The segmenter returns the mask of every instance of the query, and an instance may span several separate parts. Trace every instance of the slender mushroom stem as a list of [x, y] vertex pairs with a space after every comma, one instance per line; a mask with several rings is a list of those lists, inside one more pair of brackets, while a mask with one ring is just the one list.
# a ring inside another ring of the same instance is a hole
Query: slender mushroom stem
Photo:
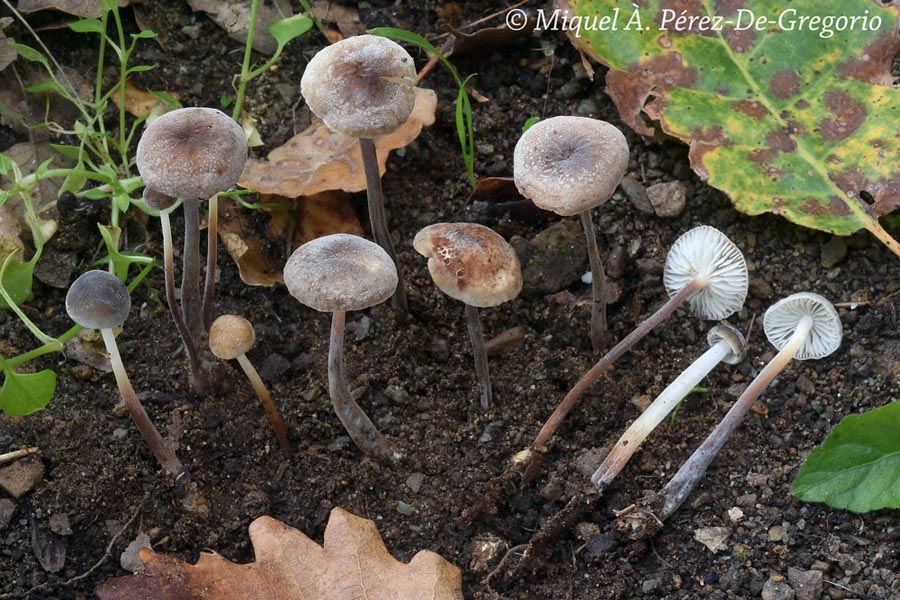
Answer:
[[187, 328], [177, 303], [175, 287], [174, 262], [174, 254], [170, 219], [169, 214], [171, 210], [160, 210], [160, 217], [163, 240], [164, 254], [165, 289], [167, 302], [172, 317], [179, 334], [183, 342], [190, 361], [190, 369], [192, 374], [198, 373], [200, 368], [200, 360], [194, 341]]
[[612, 450], [592, 476], [590, 480], [601, 494], [623, 468], [640, 445], [646, 438], [684, 397], [717, 365], [732, 352], [729, 342], [721, 339], [690, 365], [668, 386], [656, 398], [630, 426], [619, 439]]
[[105, 344], [119, 389], [124, 402], [137, 428], [155, 456], [166, 471], [177, 479], [183, 476], [187, 473], [185, 468], [172, 449], [164, 440], [147, 415], [135, 393], [123, 365], [112, 329], [105, 328], [100, 330]]
[[392, 449], [385, 438], [355, 401], [351, 397], [343, 368], [343, 347], [346, 311], [336, 309], [333, 313], [328, 361], [328, 369], [329, 391], [335, 412], [353, 441], [365, 454], [375, 457], [395, 461], [401, 458], [400, 454]]
[[488, 410], [491, 406], [492, 398], [492, 391], [488, 365], [488, 359], [478, 309], [471, 305], [465, 303], [465, 312], [467, 327], [473, 350], [475, 365], [481, 396], [481, 405], [484, 410]]
[[202, 301], [202, 317], [204, 330], [208, 332], [211, 325], [215, 290], [217, 259], [217, 232], [218, 210], [218, 193], [209, 198], [208, 215], [208, 227], [207, 260]]
[[606, 284], [605, 273], [600, 259], [594, 226], [591, 216], [591, 210], [580, 212], [580, 217], [586, 238], [588, 253], [592, 276], [591, 340], [594, 353], [599, 353], [608, 346], [607, 307], [605, 298]]
[[611, 367], [613, 363], [657, 326], [669, 318], [679, 306], [690, 298], [693, 294], [707, 286], [707, 281], [701, 277], [695, 277], [658, 310], [639, 325], [595, 364], [572, 388], [550, 416], [532, 443], [531, 448], [537, 450], [543, 448], [581, 397], [594, 382]]
[[287, 460], [291, 460], [291, 454], [286, 432], [285, 425], [277, 409], [267, 388], [256, 370], [245, 354], [241, 354], [236, 359], [246, 375], [263, 406], [266, 414], [278, 440], [281, 451]]
[[715, 428], [666, 485], [662, 491], [663, 502], [661, 512], [656, 514], [660, 520], [664, 520], [678, 508], [692, 491], [712, 461], [741, 422], [755, 401], [774, 379], [793, 358], [806, 339], [814, 323], [813, 317], [806, 315], [801, 318], [794, 332], [786, 344], [755, 378]]
[[404, 314], [408, 313], [408, 306], [404, 281], [387, 224], [384, 206], [382, 186], [380, 177], [374, 140], [366, 138], [359, 138], [359, 144], [367, 187], [367, 198], [371, 227], [376, 243], [386, 251], [394, 262], [398, 272], [398, 285], [392, 300], [393, 306]]
[[189, 333], [194, 342], [198, 347], [203, 325], [200, 304], [199, 281], [200, 272], [199, 259], [200, 245], [199, 230], [200, 226], [199, 209], [199, 201], [195, 199], [186, 199], [183, 203], [185, 231], [184, 237], [182, 281], [181, 290], [181, 307], [183, 318]]

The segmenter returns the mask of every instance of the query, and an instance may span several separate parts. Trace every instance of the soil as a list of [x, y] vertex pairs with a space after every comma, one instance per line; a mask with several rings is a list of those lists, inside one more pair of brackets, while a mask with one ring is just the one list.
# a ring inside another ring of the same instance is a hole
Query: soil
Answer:
[[[479, 406], [462, 306], [436, 290], [410, 242], [420, 227], [431, 222], [477, 219], [505, 236], [532, 238], [559, 218], [502, 213], [471, 203], [453, 121], [456, 87], [440, 67], [421, 83], [439, 94], [438, 122], [390, 160], [383, 186], [414, 318], [400, 321], [388, 303], [347, 316], [360, 335], [348, 334], [346, 365], [363, 407], [415, 463], [395, 468], [365, 459], [345, 436], [328, 400], [326, 366], [329, 316], [301, 307], [283, 288], [247, 287], [221, 245], [217, 313], [240, 313], [255, 323], [257, 342], [249, 357], [263, 372], [286, 421], [295, 459], [286, 466], [250, 387], [230, 366], [231, 390], [218, 397], [196, 397], [188, 391], [184, 357], [162, 302], [162, 274], [158, 269], [134, 292], [134, 310], [118, 340], [125, 363], [152, 419], [171, 437], [210, 501], [207, 519], [180, 510], [173, 489], [127, 417], [112, 409], [119, 401], [113, 377], [55, 353], [30, 364], [59, 373], [57, 396], [45, 410], [25, 418], [0, 418], [0, 451], [39, 445], [45, 478], [16, 502], [16, 513], [0, 535], [0, 594], [21, 598], [32, 586], [69, 580], [101, 560], [112, 537], [122, 529], [109, 558], [82, 580], [33, 592], [31, 598], [88, 598], [98, 583], [123, 573], [117, 556], [139, 531], [148, 532], [156, 550], [194, 562], [202, 550], [214, 549], [235, 562], [254, 560], [246, 529], [255, 516], [271, 515], [320, 541], [330, 509], [339, 506], [376, 522], [391, 553], [405, 561], [421, 548], [434, 550], [463, 569], [465, 598], [788, 598], [790, 588], [805, 598], [800, 579], [820, 580], [826, 598], [900, 598], [900, 517], [895, 510], [862, 515], [799, 502], [790, 495], [791, 483], [805, 457], [841, 418], [900, 398], [897, 258], [866, 233], [835, 242], [826, 234], [800, 228], [773, 216], [745, 217], [690, 171], [685, 146], [669, 141], [643, 139], [621, 125], [604, 89], [604, 69], [591, 81], [583, 76], [578, 55], [561, 33], [546, 33], [494, 51], [454, 59], [461, 74], [478, 73], [474, 86], [489, 101], [475, 104], [477, 175], [511, 175], [513, 148], [527, 117], [579, 114], [608, 120], [624, 129], [632, 150], [629, 172], [646, 186], [676, 180], [687, 186], [688, 206], [676, 217], [662, 218], [639, 211], [621, 190], [595, 213], [603, 259], [614, 260], [619, 297], [608, 313], [617, 340], [665, 300], [660, 271], [668, 248], [681, 233], [701, 223], [719, 227], [745, 252], [754, 282], [746, 307], [729, 321], [745, 332], [756, 319], [747, 360], [737, 367], [719, 368], [651, 438], [588, 516], [517, 578], [487, 577], [509, 548], [519, 546], [585, 484], [604, 451], [638, 413], [634, 399], [654, 396], [703, 349], [708, 326], [683, 310], [625, 356], [571, 414], [548, 451], [546, 472], [493, 515], [463, 526], [459, 517], [514, 454], [531, 440], [547, 415], [592, 361], [587, 329], [589, 289], [582, 281], [569, 282], [561, 293], [533, 293], [481, 313], [487, 338], [522, 326], [523, 343], [490, 359], [496, 405], [486, 413]], [[842, 308], [844, 339], [839, 351], [825, 360], [794, 363], [772, 385], [686, 503], [652, 540], [632, 542], [615, 529], [616, 513], [663, 485], [772, 354], [759, 322], [767, 306], [790, 293], [810, 290], [837, 302], [861, 302], [855, 309]], [[180, 92], [184, 106], [218, 106], [238, 69], [242, 46], [183, 2], [146, 2], [139, 10], [144, 25], [160, 33], [163, 45], [143, 40], [134, 60], [157, 68], [136, 78], [142, 86]], [[303, 67], [325, 40], [315, 31], [291, 43], [280, 62], [250, 85], [246, 108], [257, 118], [265, 145], [252, 151], [261, 157], [307, 125], [298, 84]], [[378, 0], [359, 9], [364, 25], [402, 27], [428, 36], [442, 31], [434, 1], [404, 5]], [[67, 556], [62, 571], [45, 573], [32, 550], [32, 529], [46, 530], [51, 515], [67, 514], [72, 532], [61, 539]], [[59, 60], [91, 78], [96, 58], [80, 36], [55, 28], [41, 33]], [[47, 332], [62, 332], [70, 326], [63, 309], [64, 291], [37, 283], [28, 311]], [[78, 254], [78, 272], [87, 269], [101, 240], [90, 222], [106, 217], [86, 200], [76, 203], [63, 226], [85, 237]], [[14, 316], [3, 311], [0, 324], [5, 356], [29, 350], [35, 342]], [[722, 550], [713, 553], [695, 540], [696, 529], [723, 526], [729, 535]], [[471, 22], [505, 6], [492, 2], [459, 4], [461, 23]], [[151, 219], [147, 239], [128, 242], [153, 257], [162, 254], [158, 223]], [[834, 266], [824, 245], [847, 247], [847, 256]], [[33, 15], [32, 23], [59, 22], [61, 14]], [[364, 194], [355, 194], [353, 204], [365, 222]], [[134, 9], [125, 8], [126, 28], [136, 32]], [[415, 472], [425, 475], [419, 489], [408, 480]], [[4, 128], [4, 141], [26, 141]], [[28, 41], [18, 28], [7, 34]]]

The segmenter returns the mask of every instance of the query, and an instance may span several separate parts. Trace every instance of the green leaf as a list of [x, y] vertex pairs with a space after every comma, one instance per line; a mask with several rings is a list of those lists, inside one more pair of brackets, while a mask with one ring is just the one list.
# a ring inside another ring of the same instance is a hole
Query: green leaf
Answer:
[[21, 374], [8, 369], [4, 371], [4, 383], [0, 389], [0, 411], [10, 416], [23, 416], [31, 414], [46, 407], [53, 396], [56, 388], [56, 374], [50, 370], [44, 370], [34, 373]]
[[[623, 121], [640, 133], [649, 135], [654, 132], [645, 119], [658, 122], [664, 132], [690, 144], [691, 167], [713, 186], [726, 192], [738, 210], [751, 215], [772, 212], [804, 226], [846, 236], [865, 228], [900, 256], [900, 245], [879, 225], [878, 216], [900, 207], [900, 137], [896, 136], [900, 89], [892, 85], [891, 63], [900, 46], [897, 34], [900, 5], [867, 0], [757, 0], [673, 3], [662, 0], [647, 0], [634, 5], [613, 0], [569, 0], [561, 6], [588, 24], [569, 34], [576, 46], [611, 67], [605, 81]], [[616, 24], [607, 23], [605, 32], [598, 19], [618, 15]], [[864, 191], [875, 199], [873, 207], [859, 197]], [[751, 14], [766, 24], [747, 26]], [[683, 11], [696, 21], [677, 21]], [[843, 16], [841, 31], [833, 20]]]
[[131, 34], [132, 39], [151, 39], [156, 37], [158, 35], [154, 31], [146, 29], [142, 30], [136, 34]]
[[129, 75], [133, 73], [144, 72], [152, 70], [156, 68], [154, 65], [137, 65], [132, 67], [128, 67], [126, 74]]
[[15, 49], [18, 54], [27, 60], [33, 62], [37, 62], [41, 64], [49, 70], [50, 68], [47, 59], [39, 51], [21, 43], [10, 42], [10, 45]]
[[26, 93], [36, 94], [48, 92], [65, 95], [64, 89], [56, 82], [51, 80], [25, 87]]
[[299, 14], [274, 22], [268, 27], [268, 31], [277, 42], [279, 52], [287, 43], [305, 33], [313, 26], [313, 21], [309, 18], [301, 14]]
[[900, 402], [894, 402], [885, 406], [860, 415], [847, 416], [836, 426], [822, 445], [811, 453], [800, 470], [793, 485], [792, 494], [802, 501], [823, 502], [833, 507], [858, 512], [867, 512], [883, 508], [900, 508], [900, 436], [896, 435], [900, 427]]
[[153, 259], [149, 257], [137, 254], [120, 252], [118, 248], [121, 232], [120, 228], [113, 226], [107, 227], [98, 223], [98, 227], [103, 238], [109, 257], [107, 262], [111, 260], [116, 276], [123, 281], [127, 280], [129, 268], [132, 264], [143, 265], [153, 264]]
[[541, 120], [540, 117], [534, 116], [528, 118], [523, 125], [521, 132], [524, 133], [529, 129], [535, 124]]
[[105, 33], [105, 28], [102, 22], [97, 19], [80, 19], [68, 24], [69, 28], [74, 31], [80, 33]]
[[[11, 258], [7, 266], [0, 284], [7, 292], [16, 305], [20, 305], [28, 299], [32, 291], [33, 271], [36, 263], [31, 261], [22, 262]], [[0, 309], [10, 309], [8, 303], [0, 296]]]
[[64, 156], [72, 159], [78, 161], [81, 157], [82, 151], [80, 147], [76, 146], [67, 145], [61, 144], [52, 144], [51, 142], [50, 147]]

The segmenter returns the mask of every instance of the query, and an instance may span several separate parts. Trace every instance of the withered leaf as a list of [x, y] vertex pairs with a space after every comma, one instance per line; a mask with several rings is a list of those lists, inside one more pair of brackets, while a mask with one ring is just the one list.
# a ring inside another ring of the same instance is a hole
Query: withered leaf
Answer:
[[[84, 18], [100, 18], [103, 13], [102, 5], [100, 0], [20, 0], [17, 7], [20, 12], [27, 13], [49, 9], [57, 10], [72, 15]], [[118, 4], [119, 8], [127, 6], [131, 3], [129, 0], [118, 0]]]
[[[267, 194], [274, 194], [291, 198], [313, 195], [327, 190], [343, 190], [347, 192], [357, 192], [366, 189], [365, 179], [357, 140], [345, 137], [331, 131], [320, 121], [316, 120], [308, 129], [288, 140], [286, 144], [272, 151], [266, 161], [249, 159], [238, 182], [239, 186]], [[424, 126], [434, 124], [437, 101], [435, 91], [416, 88], [415, 106], [408, 120], [397, 130], [379, 138], [375, 141], [380, 173], [384, 173], [390, 151], [407, 145], [418, 136]]]
[[346, 6], [339, 3], [328, 0], [317, 0], [311, 4], [313, 15], [321, 22], [335, 25], [343, 37], [350, 37], [356, 35], [361, 35], [366, 33], [366, 27], [361, 23], [357, 8], [353, 6]]
[[270, 517], [257, 518], [250, 526], [249, 531], [257, 562], [240, 565], [233, 563], [216, 553], [203, 553], [195, 566], [144, 548], [140, 553], [147, 575], [133, 575], [111, 580], [98, 587], [97, 594], [101, 600], [165, 600], [169, 599], [220, 600], [372, 600], [418, 600], [422, 598], [437, 600], [457, 600], [462, 598], [460, 570], [436, 554], [427, 550], [418, 552], [407, 565], [390, 556], [372, 521], [355, 516], [339, 507], [332, 510], [324, 536], [324, 548], [300, 532]]
[[[168, 105], [156, 95], [151, 92], [136, 85], [131, 79], [127, 79], [125, 83], [125, 108], [128, 113], [138, 118], [148, 116], [155, 112], [157, 116], [176, 107]], [[111, 96], [112, 102], [118, 107], [120, 103], [121, 97], [118, 85], [116, 91]], [[176, 93], [168, 93], [174, 98], [178, 99], [180, 96]]]

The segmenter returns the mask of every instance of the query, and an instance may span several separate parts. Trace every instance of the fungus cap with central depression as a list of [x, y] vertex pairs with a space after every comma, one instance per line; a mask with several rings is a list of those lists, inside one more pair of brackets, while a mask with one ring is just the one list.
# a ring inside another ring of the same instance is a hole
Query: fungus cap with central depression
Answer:
[[90, 270], [78, 277], [70, 286], [66, 296], [65, 306], [68, 314], [74, 322], [88, 329], [109, 329], [121, 326], [127, 318], [131, 308], [131, 300], [129, 292], [124, 283], [114, 275], [106, 271], [98, 270]]
[[812, 326], [805, 340], [795, 354], [794, 358], [798, 360], [817, 359], [824, 358], [838, 349], [842, 338], [842, 325], [837, 311], [831, 303], [819, 294], [805, 292], [794, 294], [778, 301], [767, 310], [764, 317], [764, 330], [768, 340], [780, 351], [791, 337], [804, 316], [809, 316], [812, 320]]

